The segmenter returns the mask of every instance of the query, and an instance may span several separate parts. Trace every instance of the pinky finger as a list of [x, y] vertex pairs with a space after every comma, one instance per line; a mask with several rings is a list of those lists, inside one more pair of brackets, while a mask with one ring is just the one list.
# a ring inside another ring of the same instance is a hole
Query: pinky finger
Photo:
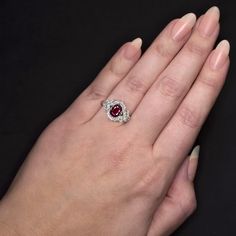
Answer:
[[149, 231], [147, 235], [150, 236], [167, 236], [171, 234], [192, 214], [196, 207], [196, 200], [194, 187], [193, 182], [196, 172], [198, 163], [199, 147], [200, 146], [196, 146], [193, 150], [191, 154], [184, 162], [180, 168], [169, 190], [167, 195], [161, 204], [156, 211], [153, 218]]
[[72, 117], [76, 117], [77, 121], [80, 123], [84, 123], [91, 119], [100, 108], [102, 100], [106, 99], [111, 92], [115, 87], [126, 75], [138, 60], [141, 54], [141, 50], [142, 40], [139, 38], [135, 38], [132, 42], [128, 42], [123, 45], [113, 56], [110, 60], [100, 72], [95, 79], [80, 95], [72, 104], [67, 110], [70, 114], [71, 110], [73, 114]]

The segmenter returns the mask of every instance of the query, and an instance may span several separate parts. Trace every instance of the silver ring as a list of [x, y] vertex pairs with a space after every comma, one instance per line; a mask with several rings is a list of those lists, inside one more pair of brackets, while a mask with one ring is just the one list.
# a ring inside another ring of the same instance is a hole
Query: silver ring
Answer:
[[113, 121], [116, 122], [125, 123], [130, 120], [130, 116], [129, 112], [126, 107], [126, 106], [123, 101], [119, 100], [106, 100], [102, 102], [102, 106], [103, 106], [108, 118]]

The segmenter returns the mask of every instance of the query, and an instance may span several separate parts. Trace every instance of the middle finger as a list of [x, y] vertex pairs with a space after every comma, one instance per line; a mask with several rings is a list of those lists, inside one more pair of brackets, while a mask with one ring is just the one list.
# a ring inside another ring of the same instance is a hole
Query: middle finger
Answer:
[[188, 41], [166, 69], [161, 73], [159, 77], [149, 90], [148, 92], [139, 105], [132, 116], [132, 121], [128, 125], [133, 129], [137, 129], [147, 142], [154, 142], [159, 134], [176, 110], [184, 97], [187, 93], [203, 65], [208, 55], [213, 47], [219, 31], [219, 10], [217, 7], [213, 7], [208, 10], [199, 23]]

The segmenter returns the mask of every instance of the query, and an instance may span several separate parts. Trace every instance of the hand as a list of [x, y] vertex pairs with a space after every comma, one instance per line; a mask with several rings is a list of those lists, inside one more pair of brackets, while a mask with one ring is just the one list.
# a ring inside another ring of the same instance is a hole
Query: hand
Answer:
[[[196, 168], [197, 158], [185, 159], [194, 142], [199, 131], [223, 85], [229, 64], [229, 45], [227, 41], [223, 41], [212, 51], [215, 42], [219, 32], [219, 9], [213, 7], [195, 23], [195, 14], [188, 14], [180, 19], [173, 20], [154, 41], [141, 58], [141, 39], [123, 45], [102, 70], [93, 82], [74, 102], [66, 111], [51, 123], [38, 139], [0, 205], [0, 221], [2, 225], [13, 225], [11, 229], [19, 235], [42, 235], [46, 236], [81, 235], [136, 235], [168, 235], [191, 214], [196, 205], [192, 182]], [[131, 120], [124, 124], [109, 121], [100, 103], [107, 98], [124, 100], [132, 115]]]

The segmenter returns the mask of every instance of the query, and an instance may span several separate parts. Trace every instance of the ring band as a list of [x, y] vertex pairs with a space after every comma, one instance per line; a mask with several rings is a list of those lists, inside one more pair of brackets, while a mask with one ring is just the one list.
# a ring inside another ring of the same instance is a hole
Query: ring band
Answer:
[[130, 117], [129, 112], [126, 107], [126, 106], [123, 101], [119, 100], [110, 100], [108, 99], [102, 102], [102, 106], [103, 106], [108, 118], [113, 121], [116, 122], [125, 123], [130, 120]]

